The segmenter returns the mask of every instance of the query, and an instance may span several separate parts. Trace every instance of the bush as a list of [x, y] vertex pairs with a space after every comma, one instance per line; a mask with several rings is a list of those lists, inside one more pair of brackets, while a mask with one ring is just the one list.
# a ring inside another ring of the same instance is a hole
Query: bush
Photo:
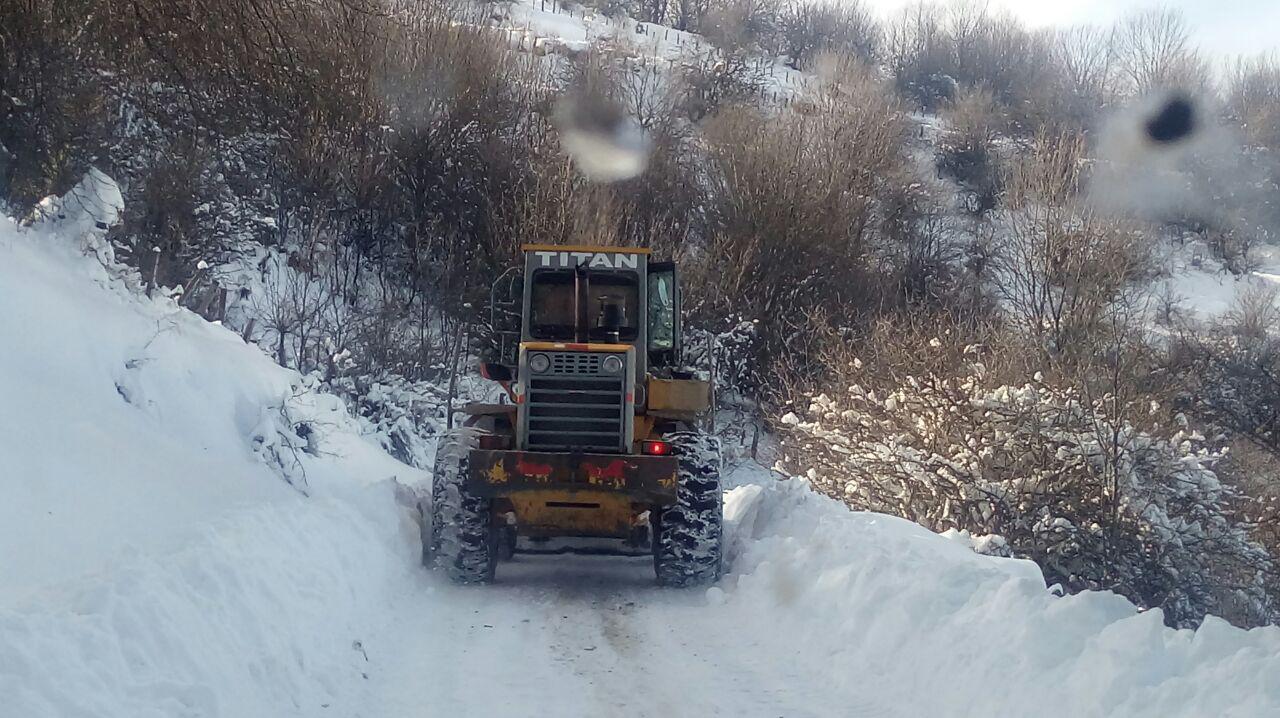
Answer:
[[982, 88], [961, 90], [945, 107], [942, 115], [947, 127], [938, 138], [936, 159], [939, 170], [956, 179], [970, 194], [969, 210], [975, 214], [982, 215], [995, 208], [1001, 187], [1000, 167], [995, 144], [1003, 125], [1003, 119], [991, 93]]
[[1123, 416], [1143, 410], [1141, 405], [1117, 405], [1109, 396], [1090, 401], [1072, 388], [1039, 382], [1008, 386], [989, 377], [980, 362], [981, 349], [969, 347], [973, 364], [954, 375], [906, 376], [900, 385], [878, 391], [853, 381], [839, 393], [814, 395], [805, 411], [783, 417], [784, 451], [789, 466], [812, 467], [810, 478], [854, 507], [905, 516], [934, 530], [956, 529], [1003, 536], [1016, 555], [1037, 561], [1048, 581], [1072, 590], [1114, 590], [1146, 608], [1162, 608], [1170, 626], [1191, 626], [1210, 612], [1253, 626], [1277, 618], [1276, 596], [1267, 592], [1275, 568], [1271, 556], [1249, 536], [1236, 493], [1221, 482], [1212, 469], [1223, 457], [1222, 450], [1191, 429], [1141, 429]]
[[1032, 151], [1015, 163], [1008, 181], [1007, 208], [993, 217], [993, 223], [1003, 242], [994, 255], [993, 283], [1013, 319], [1031, 336], [1036, 337], [1046, 359], [1058, 361], [1090, 357], [1116, 339], [1106, 324], [1139, 311], [1129, 296], [1134, 281], [1149, 276], [1149, 261], [1142, 238], [1135, 225], [1098, 212], [1083, 201], [1079, 194], [1085, 178], [1084, 139], [1079, 134], [1040, 135]]
[[884, 183], [902, 161], [902, 118], [897, 108], [868, 86], [857, 97], [817, 99], [809, 114], [764, 115], [748, 108], [734, 107], [721, 112], [705, 128], [708, 150], [706, 239], [686, 266], [691, 303], [701, 320], [736, 315], [759, 322], [752, 372], [761, 386], [770, 384], [775, 361], [803, 356], [800, 345], [806, 312], [819, 307], [838, 313], [874, 303], [867, 258], [877, 227], [877, 198], [884, 193]]
[[790, 66], [796, 69], [811, 70], [818, 57], [824, 53], [838, 53], [856, 58], [866, 64], [876, 60], [879, 41], [879, 28], [868, 10], [858, 2], [835, 3], [810, 0], [791, 0], [782, 7], [778, 21], [781, 50], [788, 55]]

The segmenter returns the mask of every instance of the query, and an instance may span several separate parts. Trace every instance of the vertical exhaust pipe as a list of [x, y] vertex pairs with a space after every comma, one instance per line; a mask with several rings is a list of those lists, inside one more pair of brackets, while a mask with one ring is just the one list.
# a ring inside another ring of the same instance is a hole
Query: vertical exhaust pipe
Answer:
[[585, 343], [589, 342], [588, 311], [590, 280], [585, 259], [583, 262], [575, 267], [575, 343]]

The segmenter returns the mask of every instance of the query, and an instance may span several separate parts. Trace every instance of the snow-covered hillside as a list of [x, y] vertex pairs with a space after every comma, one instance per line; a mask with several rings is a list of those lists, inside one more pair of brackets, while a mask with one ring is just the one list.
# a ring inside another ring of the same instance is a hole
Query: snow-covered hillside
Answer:
[[[658, 24], [637, 21], [624, 15], [608, 16], [596, 9], [557, 0], [515, 0], [509, 3], [496, 4], [493, 18], [500, 30], [507, 33], [512, 45], [520, 50], [538, 55], [570, 55], [595, 48], [627, 59], [633, 68], [651, 68], [660, 73], [671, 72], [686, 65], [716, 64], [722, 52], [701, 35]], [[761, 104], [786, 104], [819, 83], [816, 75], [795, 70], [777, 57], [758, 56], [751, 61], [751, 73], [759, 79]]]
[[396, 500], [393, 481], [413, 485], [430, 479], [386, 456], [337, 400], [309, 389], [307, 379], [276, 366], [257, 349], [162, 298], [148, 299], [109, 260], [94, 223], [113, 219], [111, 185], [92, 179], [78, 190], [84, 206], [58, 209], [65, 218], [22, 231], [9, 219], [0, 228], [0, 535], [0, 716], [36, 717], [530, 715], [859, 715], [1268, 716], [1280, 713], [1280, 628], [1243, 631], [1211, 618], [1196, 632], [1165, 629], [1158, 611], [1140, 614], [1122, 598], [1097, 592], [1058, 598], [1030, 562], [980, 556], [960, 537], [941, 537], [900, 519], [856, 512], [746, 461], [735, 470], [725, 502], [733, 565], [719, 585], [700, 591], [658, 590], [644, 558], [519, 555], [490, 587], [456, 587], [418, 567], [418, 527]]
[[350, 657], [352, 637], [375, 615], [388, 577], [413, 570], [397, 518], [391, 478], [407, 483], [426, 479], [365, 440], [339, 400], [309, 391], [307, 379], [279, 367], [234, 334], [177, 307], [169, 298], [146, 299], [111, 260], [94, 224], [112, 222], [118, 196], [109, 180], [92, 175], [44, 222], [25, 232], [4, 218], [0, 235], [0, 482], [0, 716], [269, 715], [299, 704], [317, 705], [359, 676]]

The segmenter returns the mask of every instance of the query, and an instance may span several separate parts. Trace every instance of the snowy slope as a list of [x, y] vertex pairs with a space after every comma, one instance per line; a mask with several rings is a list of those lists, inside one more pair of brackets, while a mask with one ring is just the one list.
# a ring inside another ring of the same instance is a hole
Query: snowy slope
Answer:
[[[136, 717], [616, 715], [852, 716], [856, 715], [1269, 716], [1280, 714], [1280, 628], [1242, 631], [1210, 618], [1197, 632], [1166, 630], [1157, 612], [1143, 614], [1110, 593], [1055, 597], [1031, 563], [976, 555], [966, 544], [892, 517], [851, 512], [796, 479], [784, 481], [748, 462], [735, 471], [725, 500], [732, 568], [718, 586], [692, 591], [658, 589], [646, 558], [522, 556], [501, 567], [494, 587], [456, 587], [418, 567], [418, 528], [396, 500], [391, 476], [409, 484], [427, 480], [385, 456], [334, 403], [236, 337], [160, 299], [145, 299], [105, 269], [93, 225], [72, 218], [28, 231], [0, 224], [0, 518], [0, 717]], [[296, 425], [315, 427], [300, 445]]]
[[[714, 63], [719, 51], [701, 35], [647, 22], [640, 22], [623, 15], [609, 17], [592, 8], [571, 3], [567, 6], [558, 0], [513, 0], [498, 5], [495, 12], [500, 30], [507, 32], [512, 45], [520, 50], [541, 55], [572, 54], [596, 47], [638, 65], [673, 73], [686, 64]], [[792, 69], [779, 58], [762, 56], [755, 59], [755, 69], [763, 88], [760, 100], [779, 104], [794, 99], [818, 84], [816, 75]]]
[[1211, 320], [1238, 309], [1240, 302], [1251, 293], [1273, 294], [1280, 289], [1280, 249], [1265, 245], [1251, 249], [1251, 255], [1258, 268], [1240, 276], [1234, 275], [1219, 261], [1213, 258], [1212, 252], [1200, 242], [1192, 241], [1175, 244], [1172, 240], [1166, 240], [1160, 248], [1159, 264], [1163, 276], [1154, 283], [1153, 290], [1157, 296], [1164, 296], [1177, 302], [1178, 306], [1192, 318]]
[[[31, 231], [20, 231], [9, 218], [0, 222], [0, 545], [0, 716], [284, 715], [300, 701], [319, 704], [348, 678], [360, 680], [352, 642], [363, 619], [374, 614], [388, 575], [412, 570], [390, 481], [427, 480], [364, 440], [339, 400], [306, 390], [307, 379], [279, 367], [235, 335], [161, 299], [147, 300], [111, 260], [95, 222], [113, 222], [120, 198], [109, 179], [95, 174]], [[307, 442], [294, 429], [304, 423], [311, 428]]]
[[[93, 236], [73, 218], [20, 234], [9, 219], [0, 228], [0, 328], [7, 349], [0, 358], [0, 454], [4, 476], [0, 523], [8, 529], [0, 540], [8, 586], [71, 577], [109, 563], [126, 544], [166, 546], [197, 523], [242, 505], [292, 498], [313, 484], [344, 480], [375, 481], [413, 472], [353, 436], [358, 428], [337, 399], [308, 392], [304, 378], [281, 368], [234, 335], [160, 298], [149, 302], [132, 292], [86, 249], [100, 249]], [[280, 429], [291, 435], [282, 411], [313, 428], [324, 459], [282, 446]], [[292, 488], [263, 460], [275, 449], [296, 487]]]

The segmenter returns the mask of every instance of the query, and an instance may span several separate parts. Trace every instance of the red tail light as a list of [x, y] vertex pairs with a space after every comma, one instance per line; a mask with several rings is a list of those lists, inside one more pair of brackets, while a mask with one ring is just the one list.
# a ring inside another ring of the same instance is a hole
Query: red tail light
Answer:
[[660, 456], [666, 456], [671, 454], [671, 446], [668, 442], [657, 440], [647, 440], [642, 442], [642, 453], [647, 455]]

